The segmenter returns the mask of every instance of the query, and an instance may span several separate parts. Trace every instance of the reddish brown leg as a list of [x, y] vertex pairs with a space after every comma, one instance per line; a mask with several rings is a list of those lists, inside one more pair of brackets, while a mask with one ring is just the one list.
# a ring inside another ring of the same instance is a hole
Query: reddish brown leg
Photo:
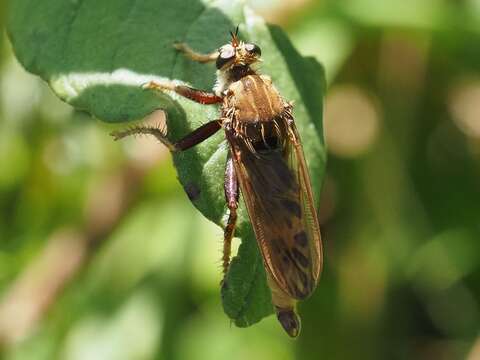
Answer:
[[229, 153], [226, 164], [224, 188], [227, 205], [229, 209], [229, 218], [224, 233], [224, 245], [222, 263], [224, 276], [226, 275], [230, 263], [231, 247], [231, 243], [234, 233], [237, 217], [237, 212], [239, 193], [238, 181], [232, 159], [230, 153]]
[[190, 133], [181, 139], [177, 141], [174, 145], [177, 151], [183, 151], [188, 149], [202, 142], [208, 138], [216, 133], [221, 127], [221, 120], [213, 120], [201, 126]]
[[161, 129], [153, 127], [136, 127], [121, 131], [115, 131], [111, 133], [115, 140], [118, 140], [131, 135], [142, 134], [154, 135], [159, 141], [168, 147], [170, 151], [184, 151], [202, 142], [217, 132], [221, 127], [221, 120], [213, 120], [201, 126], [178, 141], [174, 143], [170, 142], [162, 131]]
[[172, 82], [167, 82], [161, 83], [152, 81], [142, 86], [146, 89], [161, 91], [169, 90], [198, 103], [203, 104], [216, 104], [222, 102], [222, 98], [214, 94], [205, 91], [192, 88], [185, 85], [179, 85]]

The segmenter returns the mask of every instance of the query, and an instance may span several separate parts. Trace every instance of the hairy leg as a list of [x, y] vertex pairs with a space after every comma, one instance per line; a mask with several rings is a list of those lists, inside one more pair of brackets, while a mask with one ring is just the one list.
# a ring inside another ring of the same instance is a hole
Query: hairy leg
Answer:
[[156, 127], [148, 127], [136, 126], [124, 130], [120, 130], [111, 132], [110, 134], [114, 139], [116, 141], [129, 136], [136, 135], [152, 135], [163, 144], [171, 151], [176, 151], [175, 144], [169, 141], [162, 130]]
[[216, 60], [218, 56], [218, 52], [216, 51], [213, 52], [209, 54], [205, 54], [199, 53], [190, 48], [186, 43], [175, 43], [174, 46], [178, 51], [182, 53], [188, 58], [194, 61], [202, 63], [207, 63], [212, 62]]
[[[181, 85], [177, 84], [172, 81], [162, 83], [151, 81], [143, 86], [144, 89], [147, 89], [161, 91], [167, 90], [176, 92], [176, 93], [193, 101], [203, 104], [214, 104], [222, 102], [222, 98], [212, 93], [201, 90], [195, 89], [185, 85]], [[216, 60], [218, 56], [218, 52], [216, 51], [209, 54], [202, 54], [197, 52], [192, 49], [185, 43], [177, 43], [173, 45], [178, 51], [182, 53], [191, 60], [202, 63], [208, 63]]]
[[172, 81], [159, 83], [160, 82], [151, 81], [141, 86], [145, 89], [160, 91], [173, 91], [178, 94], [191, 100], [201, 104], [216, 104], [222, 102], [222, 98], [212, 93], [201, 90], [195, 89], [185, 85], [180, 85], [176, 84]]
[[226, 275], [230, 262], [231, 248], [231, 244], [234, 233], [237, 217], [237, 213], [239, 193], [238, 181], [232, 159], [230, 154], [230, 152], [226, 162], [224, 189], [227, 205], [229, 209], [229, 216], [224, 233], [224, 245], [222, 263], [224, 276]]
[[208, 138], [218, 131], [221, 127], [221, 120], [213, 120], [199, 127], [181, 139], [173, 143], [168, 140], [164, 131], [159, 128], [153, 127], [144, 127], [140, 126], [120, 131], [115, 131], [111, 133], [115, 140], [118, 140], [131, 135], [144, 134], [153, 135], [172, 152], [186, 150], [200, 143]]

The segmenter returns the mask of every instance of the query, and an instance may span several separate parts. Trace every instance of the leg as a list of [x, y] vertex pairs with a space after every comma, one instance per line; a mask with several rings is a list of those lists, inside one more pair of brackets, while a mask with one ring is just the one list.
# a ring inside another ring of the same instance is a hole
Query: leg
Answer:
[[238, 197], [239, 199], [238, 182], [230, 152], [229, 154], [226, 166], [224, 188], [227, 205], [229, 209], [229, 218], [224, 233], [224, 245], [222, 262], [224, 277], [226, 274], [230, 263], [231, 243], [234, 233], [237, 217]]
[[165, 135], [164, 131], [158, 128], [152, 127], [135, 127], [122, 131], [115, 131], [111, 133], [115, 140], [118, 140], [131, 135], [144, 134], [153, 135], [172, 152], [186, 150], [202, 142], [217, 132], [221, 127], [221, 122], [218, 120], [213, 120], [201, 126], [184, 137], [175, 143], [170, 142]]
[[222, 98], [212, 93], [192, 88], [185, 85], [179, 85], [172, 82], [159, 83], [154, 81], [151, 81], [143, 85], [143, 89], [147, 89], [161, 91], [169, 90], [198, 103], [203, 104], [214, 104], [222, 102]]
[[181, 52], [187, 57], [192, 60], [197, 62], [204, 63], [212, 62], [216, 60], [218, 56], [218, 52], [216, 51], [213, 52], [209, 54], [202, 54], [197, 52], [190, 48], [187, 44], [183, 43], [175, 43], [174, 46], [179, 52]]
[[158, 128], [154, 127], [144, 127], [139, 126], [133, 127], [125, 130], [115, 131], [111, 132], [110, 134], [114, 139], [116, 141], [131, 135], [139, 135], [143, 134], [152, 135], [155, 137], [171, 151], [176, 151], [175, 144], [171, 143], [167, 138], [162, 130]]

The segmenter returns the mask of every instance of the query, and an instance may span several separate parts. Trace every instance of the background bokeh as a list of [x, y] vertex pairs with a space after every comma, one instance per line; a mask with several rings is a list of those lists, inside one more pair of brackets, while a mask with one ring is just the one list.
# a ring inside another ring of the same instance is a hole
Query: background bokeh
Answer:
[[[476, 0], [384, 0], [298, 0], [285, 2], [266, 0], [252, 3], [270, 21], [284, 26], [301, 53], [317, 57], [326, 67], [328, 90], [324, 123], [330, 159], [319, 212], [326, 251], [326, 264], [320, 285], [312, 297], [300, 305], [304, 331], [296, 342], [287, 338], [273, 316], [246, 330], [232, 326], [222, 311], [219, 294], [222, 231], [196, 212], [177, 182], [169, 153], [147, 137], [115, 144], [108, 135], [111, 128], [60, 102], [40, 79], [25, 72], [16, 61], [3, 30], [0, 42], [0, 359], [20, 359], [276, 359], [480, 359], [480, 84], [480, 2]], [[0, 5], [0, 23], [5, 12], [4, 1]]]

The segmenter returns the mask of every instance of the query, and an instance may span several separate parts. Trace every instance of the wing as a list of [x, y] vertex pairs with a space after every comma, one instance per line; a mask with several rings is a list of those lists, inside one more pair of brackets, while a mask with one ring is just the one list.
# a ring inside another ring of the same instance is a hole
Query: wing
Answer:
[[284, 147], [254, 153], [240, 142], [230, 141], [236, 173], [239, 181], [243, 197], [267, 270], [280, 289], [292, 298], [300, 300], [309, 296], [316, 286], [322, 267], [322, 247], [319, 226], [313, 200], [311, 185], [302, 149], [296, 128], [292, 121], [288, 128], [289, 138]]

